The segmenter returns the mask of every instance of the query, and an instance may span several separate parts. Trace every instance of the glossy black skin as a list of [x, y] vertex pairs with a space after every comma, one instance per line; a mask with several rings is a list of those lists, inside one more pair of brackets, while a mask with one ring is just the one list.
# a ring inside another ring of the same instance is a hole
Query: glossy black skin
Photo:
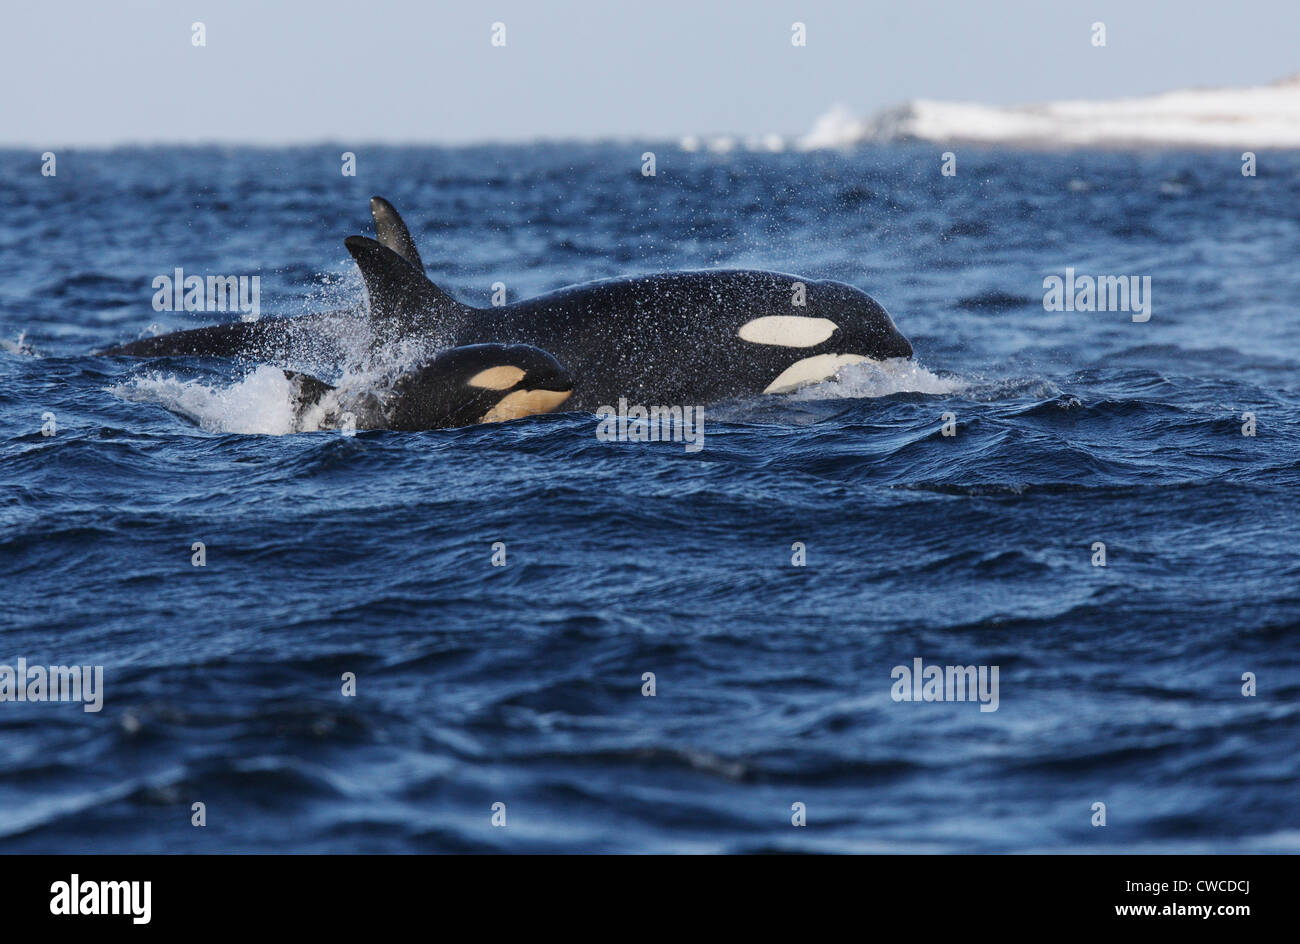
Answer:
[[[823, 354], [853, 354], [878, 359], [912, 356], [912, 348], [883, 307], [863, 292], [845, 283], [756, 270], [700, 270], [611, 279], [577, 285], [508, 305], [477, 309], [449, 300], [439, 311], [408, 315], [399, 330], [443, 338], [453, 346], [500, 342], [529, 344], [549, 352], [572, 373], [577, 386], [566, 408], [591, 411], [602, 405], [617, 406], [619, 396], [639, 404], [696, 405], [760, 393], [796, 360]], [[269, 359], [287, 355], [297, 341], [312, 332], [312, 319], [338, 317], [337, 312], [319, 315], [212, 326], [131, 342], [103, 353], [135, 356], [256, 354]], [[813, 348], [795, 348], [744, 342], [736, 335], [741, 326], [754, 318], [782, 315], [828, 318], [839, 327], [829, 339]], [[806, 305], [793, 306], [794, 284], [806, 285]]]
[[289, 359], [297, 351], [312, 348], [331, 335], [325, 329], [331, 324], [361, 317], [355, 312], [340, 310], [324, 312], [292, 318], [267, 318], [252, 322], [239, 321], [200, 327], [132, 341], [97, 352], [103, 355], [116, 355], [137, 357], [192, 356], [226, 357], [255, 356], [269, 360]]

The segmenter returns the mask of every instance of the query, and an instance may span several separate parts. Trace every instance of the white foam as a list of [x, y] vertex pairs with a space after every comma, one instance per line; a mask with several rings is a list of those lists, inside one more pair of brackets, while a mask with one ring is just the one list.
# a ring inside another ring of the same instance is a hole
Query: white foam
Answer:
[[260, 366], [230, 386], [199, 380], [182, 380], [174, 376], [155, 373], [141, 375], [109, 388], [109, 392], [126, 400], [156, 403], [172, 412], [189, 418], [208, 432], [281, 435], [297, 431], [294, 414], [291, 383], [280, 368]]
[[704, 137], [697, 135], [687, 135], [679, 138], [678, 145], [684, 151], [693, 153], [706, 149], [712, 153], [725, 154], [742, 147], [745, 151], [777, 153], [783, 152], [789, 146], [786, 137], [778, 133], [771, 132], [746, 136], [743, 140], [731, 135], [715, 135]]
[[745, 149], [749, 151], [765, 151], [771, 153], [780, 153], [786, 149], [786, 141], [782, 135], [775, 133], [768, 133], [760, 135], [752, 136], [745, 139]]
[[914, 360], [897, 358], [880, 361], [867, 360], [847, 365], [841, 369], [835, 378], [804, 387], [790, 395], [790, 399], [799, 401], [833, 399], [883, 397], [898, 393], [951, 394], [962, 390], [965, 385], [960, 379], [939, 376]]
[[0, 349], [12, 353], [27, 356], [38, 356], [32, 347], [26, 343], [26, 331], [20, 333], [16, 341], [11, 341], [5, 338], [0, 338]]

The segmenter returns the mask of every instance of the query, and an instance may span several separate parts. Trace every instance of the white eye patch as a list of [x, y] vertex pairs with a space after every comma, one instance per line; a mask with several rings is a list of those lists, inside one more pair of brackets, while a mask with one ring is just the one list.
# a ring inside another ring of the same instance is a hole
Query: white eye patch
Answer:
[[505, 390], [517, 384], [525, 375], [525, 371], [513, 365], [503, 365], [482, 370], [468, 380], [468, 384], [475, 387], [494, 390]]
[[737, 334], [743, 340], [751, 343], [799, 348], [813, 347], [829, 339], [838, 327], [835, 323], [824, 318], [793, 316], [766, 316], [749, 321], [740, 327]]

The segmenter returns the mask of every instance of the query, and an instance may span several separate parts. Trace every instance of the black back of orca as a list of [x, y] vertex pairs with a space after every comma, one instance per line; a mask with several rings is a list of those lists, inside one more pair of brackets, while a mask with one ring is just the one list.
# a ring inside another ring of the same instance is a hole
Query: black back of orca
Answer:
[[[356, 311], [336, 310], [288, 318], [266, 318], [251, 322], [240, 321], [204, 326], [136, 340], [102, 350], [98, 354], [138, 357], [192, 356], [203, 357], [224, 357], [255, 356], [270, 360], [284, 360], [303, 350], [319, 351], [326, 359], [332, 352], [319, 350], [339, 332], [326, 330], [331, 323], [341, 323], [346, 319], [357, 319]], [[342, 356], [341, 347], [337, 353]]]

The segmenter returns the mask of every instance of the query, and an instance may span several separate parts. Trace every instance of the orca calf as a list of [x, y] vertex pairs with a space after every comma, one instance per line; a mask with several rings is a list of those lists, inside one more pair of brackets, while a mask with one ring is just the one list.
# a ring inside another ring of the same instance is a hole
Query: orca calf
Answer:
[[335, 429], [350, 426], [360, 429], [429, 430], [505, 421], [552, 411], [569, 398], [574, 383], [559, 363], [547, 353], [527, 345], [480, 344], [452, 348], [405, 372], [384, 390], [337, 388], [307, 374], [283, 370], [291, 385], [296, 429]]
[[[700, 270], [608, 279], [568, 287], [537, 297], [497, 307], [475, 308], [458, 302], [427, 279], [413, 239], [394, 207], [381, 197], [370, 201], [378, 240], [354, 235], [344, 240], [366, 283], [371, 321], [377, 345], [423, 338], [454, 346], [501, 342], [528, 344], [550, 352], [574, 375], [571, 408], [588, 411], [626, 399], [641, 404], [697, 405], [740, 396], [787, 392], [805, 384], [831, 378], [845, 365], [860, 361], [910, 357], [913, 350], [882, 305], [849, 284], [758, 270]], [[326, 312], [318, 315], [213, 326], [132, 342], [102, 353], [134, 356], [258, 354], [275, 358], [341, 312]]]

